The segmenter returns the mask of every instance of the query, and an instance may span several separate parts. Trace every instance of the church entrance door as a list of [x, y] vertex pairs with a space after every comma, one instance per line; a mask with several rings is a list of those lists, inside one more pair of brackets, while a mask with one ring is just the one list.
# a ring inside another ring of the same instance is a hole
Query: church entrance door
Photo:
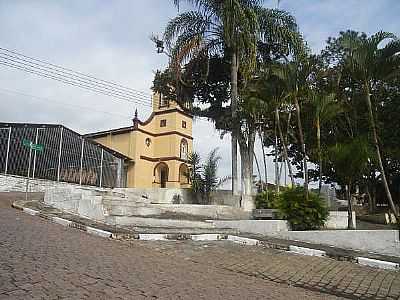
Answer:
[[160, 187], [162, 188], [166, 188], [166, 184], [168, 177], [168, 173], [166, 172], [168, 172], [166, 168], [161, 168], [160, 173]]

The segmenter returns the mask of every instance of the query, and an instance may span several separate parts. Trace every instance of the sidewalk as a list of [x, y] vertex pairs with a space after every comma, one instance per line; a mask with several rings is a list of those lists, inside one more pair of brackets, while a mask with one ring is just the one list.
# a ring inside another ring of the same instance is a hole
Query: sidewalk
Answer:
[[116, 239], [129, 240], [135, 239], [140, 240], [188, 240], [205, 241], [226, 240], [246, 245], [257, 245], [262, 247], [292, 252], [294, 253], [313, 256], [325, 256], [340, 261], [347, 261], [385, 269], [400, 270], [400, 257], [396, 257], [356, 251], [323, 245], [283, 239], [259, 235], [243, 233], [238, 233], [229, 229], [225, 230], [216, 228], [212, 230], [208, 229], [187, 228], [183, 229], [179, 228], [141, 227], [119, 227], [109, 225], [64, 212], [46, 205], [42, 202], [36, 201], [31, 201], [27, 202], [20, 200], [16, 200], [12, 205], [13, 207], [24, 211], [31, 215], [35, 215], [62, 225], [75, 228], [104, 237]]

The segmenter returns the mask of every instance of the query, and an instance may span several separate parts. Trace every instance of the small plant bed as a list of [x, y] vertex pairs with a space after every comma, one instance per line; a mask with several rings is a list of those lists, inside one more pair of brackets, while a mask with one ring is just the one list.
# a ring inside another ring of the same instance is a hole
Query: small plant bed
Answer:
[[272, 209], [277, 212], [278, 218], [285, 219], [290, 223], [292, 230], [312, 230], [321, 229], [327, 220], [329, 213], [325, 203], [323, 199], [315, 193], [311, 192], [308, 192], [307, 200], [305, 196], [305, 192], [303, 187], [297, 187], [293, 188], [290, 188], [278, 193], [274, 191], [265, 191], [256, 196], [256, 205], [257, 209]]

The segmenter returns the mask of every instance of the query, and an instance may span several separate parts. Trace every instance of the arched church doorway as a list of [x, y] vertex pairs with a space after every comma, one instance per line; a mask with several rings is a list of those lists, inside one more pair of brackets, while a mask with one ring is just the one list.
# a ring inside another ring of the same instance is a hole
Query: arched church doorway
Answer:
[[183, 162], [180, 166], [179, 171], [179, 181], [181, 186], [185, 186], [189, 184], [189, 171], [188, 166], [184, 163]]
[[167, 184], [169, 172], [169, 169], [166, 163], [162, 162], [160, 162], [155, 166], [154, 171], [155, 182], [159, 184], [161, 188], [165, 188]]

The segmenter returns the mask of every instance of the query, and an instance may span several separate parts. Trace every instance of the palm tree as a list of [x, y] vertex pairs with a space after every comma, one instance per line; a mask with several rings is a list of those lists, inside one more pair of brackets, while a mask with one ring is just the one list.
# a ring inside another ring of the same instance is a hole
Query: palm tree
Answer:
[[231, 178], [227, 177], [219, 178], [217, 175], [218, 167], [221, 157], [218, 153], [218, 148], [214, 148], [208, 155], [204, 164], [201, 164], [201, 160], [200, 155], [196, 152], [190, 153], [188, 157], [189, 169], [189, 173], [186, 175], [189, 177], [191, 184], [191, 192], [195, 198], [201, 197], [202, 203], [205, 204], [210, 204], [211, 200], [211, 195], [213, 191], [214, 191]]
[[[383, 165], [379, 143], [378, 132], [374, 113], [376, 104], [372, 102], [371, 95], [374, 96], [374, 82], [378, 80], [384, 80], [400, 74], [400, 41], [396, 36], [391, 33], [383, 32], [379, 32], [366, 39], [362, 39], [349, 35], [344, 37], [341, 43], [345, 51], [345, 63], [351, 72], [353, 78], [359, 81], [362, 85], [366, 103], [372, 136], [379, 168], [390, 207], [399, 223], [399, 213], [395, 205], [391, 194]], [[379, 47], [385, 41], [389, 42], [383, 47]]]
[[[173, 64], [178, 71], [182, 64], [201, 54], [207, 57], [212, 54], [216, 54], [230, 58], [231, 68], [230, 80], [231, 84], [231, 110], [232, 120], [236, 120], [238, 107], [238, 77], [239, 69], [243, 78], [248, 78], [254, 69], [256, 62], [257, 42], [261, 40], [270, 44], [274, 43], [281, 44], [289, 50], [302, 48], [303, 42], [297, 30], [297, 26], [293, 18], [286, 12], [261, 7], [263, 0], [173, 0], [177, 6], [184, 1], [194, 6], [195, 10], [181, 13], [176, 17], [169, 21], [164, 33], [164, 39], [170, 50]], [[232, 192], [237, 194], [237, 146], [240, 129], [232, 124]]]
[[[293, 172], [288, 156], [288, 145], [287, 136], [283, 132], [280, 118], [281, 110], [285, 111], [285, 85], [283, 81], [278, 77], [267, 73], [266, 78], [261, 79], [261, 84], [263, 87], [263, 89], [259, 88], [261, 98], [264, 97], [264, 101], [273, 108], [274, 121], [275, 125], [275, 131], [277, 131], [276, 138], [279, 134], [280, 143], [281, 141], [282, 147], [283, 157], [288, 169], [290, 180], [291, 178], [291, 185], [294, 186], [295, 185]], [[275, 144], [275, 148], [276, 180], [276, 184], [277, 192], [279, 192], [279, 180], [280, 176], [278, 171], [277, 160], [277, 146]], [[290, 123], [290, 117], [288, 116], [289, 121]], [[277, 137], [276, 139], [276, 144], [277, 144]], [[290, 116], [290, 111], [289, 112], [289, 116]]]
[[306, 148], [302, 123], [301, 117], [300, 100], [306, 98], [309, 92], [309, 79], [312, 69], [312, 63], [309, 59], [303, 58], [303, 59], [284, 64], [276, 65], [272, 67], [272, 74], [281, 79], [285, 84], [285, 98], [289, 102], [294, 104], [296, 113], [297, 126], [299, 139], [299, 143], [303, 158], [304, 188], [305, 198], [307, 201], [309, 195], [308, 190], [309, 181], [308, 176], [308, 172]]
[[188, 160], [189, 168], [188, 172], [186, 175], [190, 183], [190, 188], [192, 195], [196, 198], [196, 202], [199, 203], [198, 196], [202, 194], [203, 190], [203, 186], [202, 182], [201, 173], [202, 168], [201, 163], [201, 159], [199, 153], [195, 152], [191, 152], [188, 156]]
[[319, 194], [322, 186], [323, 166], [323, 160], [321, 144], [321, 126], [326, 122], [332, 119], [339, 113], [342, 111], [341, 105], [336, 101], [335, 94], [332, 93], [327, 95], [322, 94], [318, 92], [312, 92], [311, 97], [312, 104], [314, 108], [314, 121], [316, 129], [317, 145], [318, 158], [319, 170]]
[[364, 138], [358, 137], [346, 143], [339, 143], [333, 146], [328, 149], [329, 156], [342, 186], [346, 186], [346, 197], [348, 201], [348, 229], [354, 229], [353, 223], [352, 212], [351, 190], [356, 181], [361, 179], [363, 172], [367, 169], [369, 160], [371, 159], [372, 154], [368, 144]]

